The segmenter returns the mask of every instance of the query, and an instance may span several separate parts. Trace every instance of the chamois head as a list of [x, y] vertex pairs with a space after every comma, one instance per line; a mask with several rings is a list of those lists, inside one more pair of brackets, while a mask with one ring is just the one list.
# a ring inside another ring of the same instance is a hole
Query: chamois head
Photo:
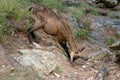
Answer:
[[51, 18], [55, 17], [53, 18], [58, 18], [58, 17], [55, 12], [51, 10], [51, 9], [44, 5], [39, 3], [35, 3], [31, 5], [33, 6], [29, 8], [29, 11], [31, 11], [33, 15], [38, 15], [38, 14], [43, 16], [46, 17], [53, 17]]
[[39, 14], [41, 13], [43, 15], [48, 11], [47, 7], [39, 3], [33, 3], [31, 7], [29, 8], [29, 12], [30, 11], [34, 14], [40, 13]]

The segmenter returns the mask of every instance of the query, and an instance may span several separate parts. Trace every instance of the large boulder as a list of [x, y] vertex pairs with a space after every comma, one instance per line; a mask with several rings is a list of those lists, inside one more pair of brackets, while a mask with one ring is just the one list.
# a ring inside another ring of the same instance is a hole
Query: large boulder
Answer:
[[41, 75], [47, 75], [55, 69], [57, 64], [57, 61], [54, 54], [53, 53], [48, 51], [42, 50], [38, 49], [40, 50], [34, 49], [23, 49], [18, 51], [22, 54], [21, 56], [17, 58], [17, 61], [23, 66], [27, 68], [31, 68], [36, 71]]
[[101, 2], [103, 2], [106, 6], [107, 7], [113, 7], [117, 5], [118, 4], [118, 0], [101, 0]]
[[[90, 29], [91, 27], [90, 36], [91, 40], [92, 39], [101, 46], [104, 47], [105, 45], [105, 43], [104, 43], [106, 39], [111, 37], [114, 36], [111, 32], [114, 32], [115, 36], [116, 34], [120, 35], [120, 26], [119, 28], [120, 24], [120, 20], [116, 19], [111, 19], [107, 17], [90, 17], [90, 19], [92, 22], [91, 21], [91, 25]], [[111, 30], [113, 29], [116, 31]]]
[[114, 7], [118, 4], [118, 0], [85, 0], [90, 4], [102, 4], [100, 3], [104, 4], [103, 7], [105, 5], [107, 7]]

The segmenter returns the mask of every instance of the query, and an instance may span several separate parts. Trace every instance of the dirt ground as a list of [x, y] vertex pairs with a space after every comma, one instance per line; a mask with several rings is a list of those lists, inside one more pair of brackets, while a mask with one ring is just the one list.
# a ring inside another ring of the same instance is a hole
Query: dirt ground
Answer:
[[[53, 71], [52, 73], [47, 76], [43, 76], [39, 77], [35, 75], [33, 71], [26, 71], [25, 69], [19, 70], [19, 68], [15, 68], [19, 66], [17, 65], [18, 66], [11, 65], [17, 63], [14, 60], [12, 64], [10, 60], [9, 62], [9, 59], [6, 59], [5, 56], [10, 56], [12, 58], [16, 57], [15, 58], [19, 56], [18, 50], [20, 49], [24, 49], [29, 48], [28, 43], [28, 41], [26, 37], [23, 33], [18, 33], [13, 36], [5, 36], [3, 42], [1, 43], [4, 48], [2, 51], [0, 47], [1, 54], [3, 50], [7, 51], [8, 53], [1, 57], [0, 55], [0, 80], [44, 80], [41, 78], [44, 78], [46, 80], [95, 80], [97, 74], [100, 68], [104, 63], [109, 69], [107, 75], [105, 79], [106, 80], [120, 80], [120, 70], [118, 65], [114, 63], [110, 60], [109, 59], [106, 63], [101, 60], [98, 61], [94, 60], [84, 61], [80, 59], [76, 60], [76, 65], [74, 66], [71, 65], [67, 59], [63, 54], [56, 54], [56, 56], [60, 65], [59, 64], [61, 71], [62, 69], [61, 73], [60, 70], [58, 73]], [[97, 46], [97, 44], [89, 42], [90, 41], [83, 40], [78, 42], [77, 41], [77, 45], [80, 49], [81, 48], [85, 46], [85, 50], [82, 52], [81, 53], [82, 55], [87, 56], [90, 54], [101, 50], [99, 46]], [[40, 45], [47, 48], [48, 47], [52, 46], [50, 45], [55, 45], [54, 41], [51, 37], [47, 35], [42, 32], [40, 34], [42, 38], [41, 39], [39, 42]], [[61, 48], [57, 48], [57, 50], [59, 50], [64, 53], [64, 52]]]

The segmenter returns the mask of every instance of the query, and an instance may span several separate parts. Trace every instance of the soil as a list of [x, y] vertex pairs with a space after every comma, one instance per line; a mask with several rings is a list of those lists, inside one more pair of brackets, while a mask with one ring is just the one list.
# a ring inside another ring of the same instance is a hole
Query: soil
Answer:
[[[85, 61], [81, 59], [79, 59], [75, 61], [76, 65], [75, 66], [71, 65], [67, 58], [62, 54], [56, 54], [56, 56], [58, 60], [60, 65], [59, 66], [61, 67], [62, 71], [61, 73], [53, 72], [47, 76], [40, 76], [46, 80], [95, 80], [95, 78], [100, 67], [104, 64], [108, 67], [112, 69], [109, 70], [109, 73], [106, 78], [105, 80], [119, 80], [120, 78], [120, 68], [119, 70], [118, 65], [113, 62], [108, 60], [105, 64], [102, 60], [100, 61], [95, 61], [93, 60]], [[5, 36], [3, 41], [1, 43], [5, 50], [6, 51], [9, 53], [4, 56], [12, 56], [10, 57], [15, 58], [19, 56], [20, 54], [18, 52], [19, 49], [25, 49], [30, 48], [28, 44], [29, 44], [27, 39], [24, 33], [17, 33], [12, 36], [12, 37], [7, 35]], [[0, 65], [1, 69], [0, 74], [1, 77], [0, 80], [13, 80], [12, 78], [16, 78], [14, 80], [26, 80], [25, 77], [26, 73], [27, 75], [26, 70], [22, 69], [22, 71], [17, 68], [18, 66], [16, 66], [12, 65], [10, 61], [6, 60], [6, 58], [2, 57], [4, 58], [0, 58]], [[99, 46], [98, 47], [96, 43], [92, 43], [86, 40], [80, 40], [77, 44], [78, 47], [81, 48], [85, 46], [85, 50], [81, 52], [82, 55], [87, 57], [89, 54], [97, 52], [101, 50]], [[47, 35], [44, 33], [40, 31], [40, 32], [38, 31], [41, 36], [41, 38], [38, 44], [42, 45], [41, 46], [46, 48], [51, 46], [55, 45], [55, 43], [52, 37]], [[28, 78], [27, 80], [41, 80], [33, 76], [32, 79]], [[62, 48], [55, 48], [58, 50], [63, 51], [61, 52], [65, 53]], [[31, 71], [30, 75], [33, 75], [34, 72]], [[87, 66], [88, 62], [90, 65]], [[16, 61], [13, 62], [16, 63]], [[7, 61], [2, 61], [5, 60]], [[17, 69], [17, 72], [16, 70]], [[19, 75], [20, 74], [22, 75]], [[10, 78], [12, 79], [9, 79]]]
[[[17, 63], [14, 59], [15, 58], [16, 58], [20, 55], [18, 52], [19, 49], [26, 49], [30, 48], [29, 45], [27, 38], [25, 34], [26, 33], [18, 32], [13, 35], [5, 35], [3, 40], [1, 42], [2, 47], [0, 47], [0, 80], [44, 80], [41, 78], [44, 78], [46, 80], [96, 80], [96, 77], [99, 71], [101, 66], [104, 65], [108, 68], [108, 71], [106, 76], [104, 77], [106, 78], [101, 80], [105, 80], [120, 80], [120, 69], [119, 65], [115, 63], [109, 58], [104, 62], [102, 61], [104, 60], [91, 60], [85, 61], [81, 59], [76, 60], [75, 63], [76, 63], [75, 66], [71, 65], [66, 56], [61, 53], [65, 53], [62, 48], [56, 48], [56, 50], [60, 50], [61, 54], [56, 54], [57, 60], [58, 58], [59, 65], [62, 70], [62, 72], [54, 72], [54, 71], [50, 74], [46, 76], [40, 76], [40, 77], [36, 74], [37, 73], [28, 69], [24, 68], [18, 64]], [[79, 48], [85, 47], [85, 50], [81, 52], [82, 55], [88, 57], [89, 54], [95, 53], [99, 51], [101, 51], [101, 47], [96, 44], [98, 43], [91, 42], [87, 40], [78, 40], [80, 41], [76, 41]], [[52, 37], [46, 34], [42, 31], [37, 31], [36, 33], [40, 35], [40, 38], [37, 40], [38, 44], [45, 48], [47, 48], [53, 46], [53, 45], [56, 46], [57, 44]], [[78, 0], [82, 2], [85, 0]], [[98, 79], [100, 80], [102, 79]]]

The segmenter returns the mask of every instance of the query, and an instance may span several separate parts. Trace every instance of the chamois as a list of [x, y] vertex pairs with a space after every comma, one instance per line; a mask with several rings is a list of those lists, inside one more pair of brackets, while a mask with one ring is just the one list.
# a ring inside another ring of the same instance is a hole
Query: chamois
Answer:
[[[72, 32], [69, 25], [61, 18], [54, 12], [49, 8], [45, 6], [42, 4], [33, 4], [31, 8], [29, 9], [32, 13], [32, 16], [35, 22], [34, 23], [32, 27], [27, 30], [28, 39], [31, 45], [32, 43], [32, 38], [36, 38], [35, 37], [33, 34], [33, 32], [41, 28], [42, 30], [43, 28], [43, 31], [49, 35], [53, 36], [58, 42], [65, 51], [66, 52], [68, 57], [69, 57], [71, 63], [73, 63], [74, 59], [75, 56], [80, 57], [79, 52], [78, 54], [79, 50], [78, 50], [72, 35]], [[70, 48], [68, 50], [67, 41], [68, 43], [68, 44]], [[84, 49], [82, 48], [80, 51], [81, 51]]]

